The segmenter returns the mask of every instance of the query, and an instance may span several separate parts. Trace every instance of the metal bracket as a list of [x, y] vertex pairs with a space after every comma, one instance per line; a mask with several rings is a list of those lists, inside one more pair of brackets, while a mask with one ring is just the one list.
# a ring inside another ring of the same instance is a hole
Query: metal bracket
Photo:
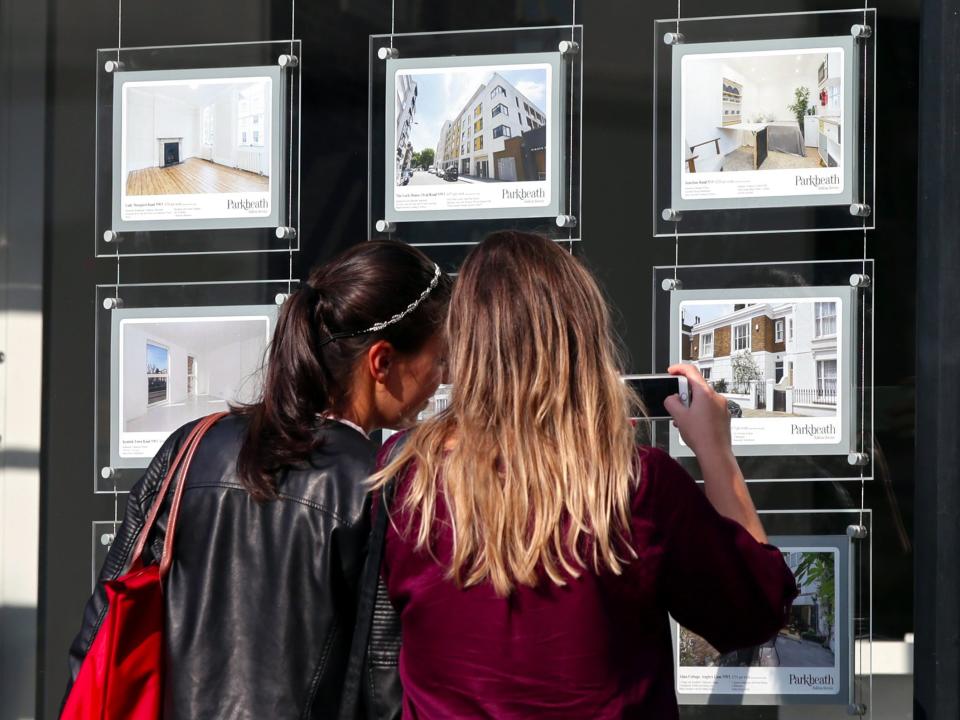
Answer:
[[668, 45], [674, 45], [681, 44], [685, 42], [685, 37], [683, 33], [677, 32], [668, 32], [663, 35], [663, 42]]
[[865, 274], [855, 274], [850, 274], [849, 282], [850, 286], [856, 288], [866, 288], [870, 287], [872, 282], [870, 276]]
[[399, 52], [397, 48], [391, 47], [382, 47], [378, 49], [377, 55], [380, 60], [397, 59], [399, 56]]
[[110, 229], [103, 231], [103, 241], [106, 243], [116, 243], [120, 242], [122, 238], [120, 234]]
[[575, 228], [578, 224], [576, 216], [564, 214], [557, 215], [555, 221], [558, 228]]
[[666, 208], [661, 212], [661, 216], [664, 221], [671, 222], [681, 222], [683, 215], [681, 211], [670, 208]]
[[870, 457], [868, 453], [860, 452], [852, 452], [848, 454], [847, 459], [849, 465], [861, 467], [868, 465], [870, 461]]
[[275, 304], [278, 306], [282, 306], [289, 298], [291, 294], [283, 293], [277, 293], [275, 296]]
[[866, 526], [858, 524], [852, 524], [847, 527], [846, 533], [848, 537], [854, 540], [863, 540], [869, 535]]
[[859, 40], [865, 40], [871, 38], [873, 33], [871, 26], [863, 24], [853, 24], [850, 29], [850, 34], [855, 38]]
[[103, 300], [102, 305], [105, 310], [112, 310], [119, 309], [123, 307], [123, 302], [122, 298], [118, 297], [108, 297]]
[[109, 60], [104, 63], [104, 72], [111, 73], [123, 70], [124, 65], [121, 61], [117, 60]]
[[115, 534], [111, 533], [103, 533], [100, 537], [100, 542], [102, 546], [109, 548], [115, 538]]
[[297, 232], [295, 228], [288, 226], [278, 226], [275, 230], [275, 235], [277, 239], [284, 240], [291, 240], [297, 238]]
[[661, 286], [664, 291], [672, 291], [680, 289], [683, 287], [682, 282], [678, 279], [670, 278], [666, 278], [662, 281]]
[[854, 203], [849, 206], [849, 211], [852, 216], [859, 217], [866, 217], [870, 216], [872, 211], [870, 205], [861, 203]]
[[282, 69], [292, 69], [299, 66], [299, 59], [296, 55], [290, 54], [282, 54], [278, 56], [277, 63]]
[[392, 233], [396, 231], [396, 223], [389, 221], [381, 219], [375, 223], [375, 228], [378, 233]]
[[563, 40], [558, 44], [558, 48], [561, 54], [565, 57], [578, 55], [580, 52], [580, 44], [574, 41]]
[[116, 469], [110, 466], [106, 466], [101, 468], [100, 475], [102, 479], [107, 480], [113, 478], [117, 475]]

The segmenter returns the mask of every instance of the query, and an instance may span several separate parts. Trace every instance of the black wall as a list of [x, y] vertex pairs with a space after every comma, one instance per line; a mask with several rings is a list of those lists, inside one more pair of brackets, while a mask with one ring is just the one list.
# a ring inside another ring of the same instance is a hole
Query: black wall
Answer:
[[[94, 285], [114, 279], [115, 261], [93, 258], [93, 200], [95, 49], [117, 45], [117, 5], [87, 0], [50, 0], [47, 146], [44, 413], [39, 717], [54, 717], [66, 679], [66, 649], [79, 624], [82, 605], [90, 590], [90, 521], [114, 516], [111, 498], [93, 495]], [[877, 435], [889, 465], [883, 479], [869, 484], [866, 502], [877, 511], [874, 539], [876, 635], [899, 639], [912, 629], [910, 525], [912, 503], [915, 250], [917, 147], [918, 0], [880, 0], [878, 7], [878, 137], [877, 231], [870, 234], [868, 253], [877, 259], [876, 326]], [[675, 15], [676, 4], [593, 0], [577, 3], [577, 21], [584, 25], [583, 255], [599, 276], [619, 314], [619, 325], [637, 372], [663, 369], [649, 367], [651, 266], [673, 262], [673, 242], [650, 237], [653, 19]], [[370, 0], [300, 1], [296, 11], [296, 35], [303, 40], [303, 73], [301, 253], [296, 258], [295, 275], [302, 277], [309, 265], [365, 238], [366, 212], [368, 34], [389, 31], [389, 3]], [[127, 3], [123, 7], [123, 46], [279, 39], [290, 37], [290, 4], [265, 0], [168, 0], [162, 3]], [[490, 0], [480, 3], [397, 0], [396, 32], [565, 24], [571, 22], [571, 3], [551, 0]], [[861, 232], [683, 239], [680, 263], [741, 262], [859, 257], [863, 249]], [[251, 255], [126, 259], [121, 262], [122, 282], [181, 281], [285, 277], [287, 259]], [[801, 507], [859, 503], [859, 487], [823, 485], [755, 489], [758, 504]], [[684, 1], [683, 16], [847, 8], [849, 3], [736, 1], [721, 3]]]

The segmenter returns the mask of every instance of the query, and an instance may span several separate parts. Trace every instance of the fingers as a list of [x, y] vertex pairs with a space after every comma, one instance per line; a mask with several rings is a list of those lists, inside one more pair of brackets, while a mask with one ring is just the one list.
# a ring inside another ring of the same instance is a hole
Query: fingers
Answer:
[[664, 399], [664, 407], [667, 411], [675, 420], [682, 417], [689, 412], [689, 408], [684, 405], [678, 394], [673, 394]]
[[672, 375], [678, 375], [686, 377], [689, 382], [706, 389], [712, 389], [696, 367], [688, 363], [678, 363], [667, 368], [667, 372]]

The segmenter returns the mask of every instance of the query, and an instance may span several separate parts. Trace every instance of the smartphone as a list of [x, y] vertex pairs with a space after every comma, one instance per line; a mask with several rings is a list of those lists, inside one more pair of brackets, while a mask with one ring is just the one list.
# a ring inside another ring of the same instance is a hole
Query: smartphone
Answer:
[[622, 379], [632, 387], [644, 403], [648, 419], [668, 419], [670, 415], [664, 406], [665, 399], [672, 395], [679, 395], [681, 402], [688, 407], [690, 403], [690, 396], [687, 377], [664, 374], [649, 374], [647, 375], [625, 375]]

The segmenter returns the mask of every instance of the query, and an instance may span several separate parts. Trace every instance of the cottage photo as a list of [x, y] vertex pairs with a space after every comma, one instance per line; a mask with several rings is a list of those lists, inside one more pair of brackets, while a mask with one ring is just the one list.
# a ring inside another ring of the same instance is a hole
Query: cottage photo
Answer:
[[[844, 162], [844, 144], [852, 141], [846, 122], [852, 115], [844, 105], [845, 47], [826, 45], [772, 50], [752, 50], [728, 52], [686, 52], [680, 62], [680, 103], [679, 136], [674, 139], [682, 199], [839, 195], [844, 191], [848, 170]], [[733, 49], [744, 44], [726, 43], [709, 46], [728, 45]]]
[[274, 324], [275, 306], [263, 306], [259, 312], [234, 314], [233, 309], [206, 309], [210, 314], [184, 315], [171, 307], [169, 316], [136, 317], [137, 311], [115, 310], [128, 315], [119, 319], [115, 334], [116, 387], [115, 402], [118, 453], [121, 458], [151, 458], [170, 433], [191, 420], [229, 408], [230, 403], [252, 401], [260, 390], [260, 372]]
[[841, 436], [841, 414], [844, 401], [844, 354], [843, 299], [831, 296], [799, 297], [751, 297], [745, 294], [741, 297], [688, 300], [679, 302], [678, 320], [679, 360], [695, 365], [715, 390], [725, 397], [732, 417], [732, 432], [734, 445], [785, 443], [808, 444], [836, 443]]
[[554, 147], [557, 121], [552, 112], [557, 77], [552, 62], [513, 62], [449, 66], [450, 59], [427, 60], [410, 61], [419, 67], [389, 65], [391, 95], [388, 99], [388, 174], [391, 179], [392, 210], [397, 213], [436, 210], [461, 211], [504, 208], [547, 208], [553, 201]]
[[[678, 692], [682, 694], [731, 695], [775, 695], [838, 694], [841, 688], [841, 663], [847, 661], [845, 650], [841, 647], [847, 626], [843, 616], [848, 605], [846, 596], [845, 565], [841, 565], [841, 538], [829, 537], [816, 544], [793, 546], [778, 542], [785, 561], [794, 573], [800, 593], [793, 604], [786, 626], [773, 637], [760, 645], [721, 653], [700, 636], [680, 626], [676, 626], [675, 642]], [[837, 546], [829, 547], [831, 540]]]
[[[243, 68], [239, 77], [218, 76], [232, 71], [155, 71], [118, 74], [119, 110], [118, 140], [119, 168], [114, 180], [120, 223], [179, 223], [202, 220], [266, 222], [275, 212], [276, 154], [275, 102], [279, 93], [273, 69]], [[123, 78], [133, 74], [137, 79]]]

